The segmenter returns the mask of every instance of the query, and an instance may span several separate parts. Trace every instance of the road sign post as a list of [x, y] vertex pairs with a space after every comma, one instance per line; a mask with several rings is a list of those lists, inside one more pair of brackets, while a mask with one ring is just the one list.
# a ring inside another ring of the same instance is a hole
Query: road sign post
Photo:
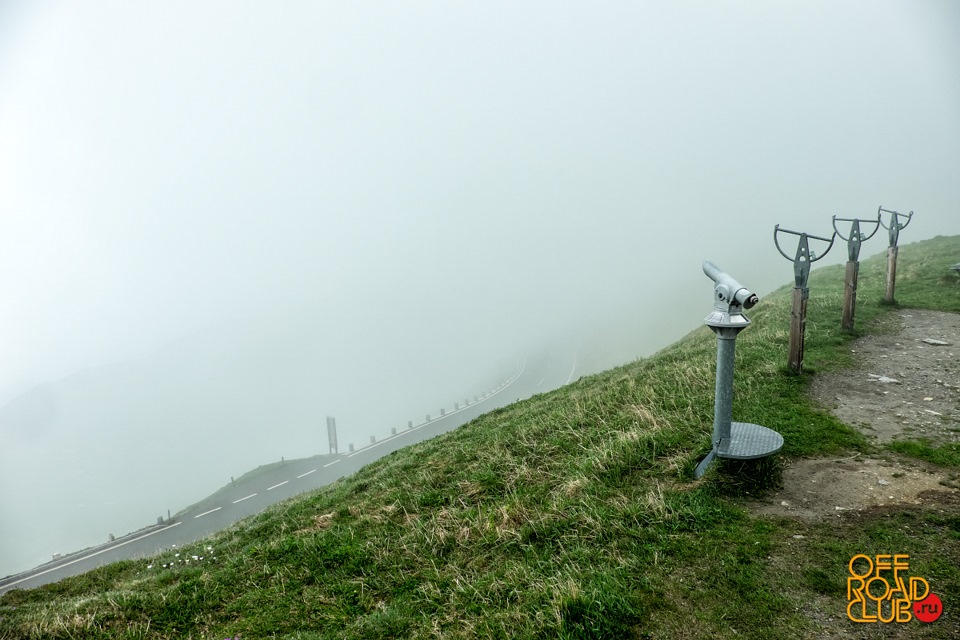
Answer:
[[327, 422], [329, 449], [329, 453], [332, 455], [338, 453], [338, 447], [336, 429], [336, 422], [334, 417], [327, 416], [326, 420]]

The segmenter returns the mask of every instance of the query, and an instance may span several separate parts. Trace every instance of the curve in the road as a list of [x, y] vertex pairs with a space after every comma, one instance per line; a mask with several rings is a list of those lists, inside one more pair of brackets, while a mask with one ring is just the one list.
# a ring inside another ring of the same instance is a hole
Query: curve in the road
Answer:
[[[317, 460], [330, 457], [322, 456], [295, 461], [245, 482], [238, 481], [226, 501], [213, 496], [194, 505], [191, 510], [177, 515], [177, 520], [153, 527], [142, 534], [131, 534], [94, 550], [71, 555], [28, 571], [0, 580], [0, 594], [12, 588], [31, 588], [90, 570], [98, 566], [122, 559], [156, 554], [164, 549], [184, 544], [215, 532], [287, 498], [329, 484], [342, 477], [355, 472], [367, 464], [400, 448], [449, 431], [490, 410], [490, 401], [512, 387], [527, 396], [543, 391], [543, 382], [553, 379], [548, 388], [563, 386], [571, 381], [576, 365], [576, 360], [564, 382], [557, 374], [556, 363], [542, 362], [533, 370], [529, 370], [526, 357], [518, 370], [508, 379], [476, 401], [372, 443], [320, 465]], [[526, 372], [528, 380], [521, 380]]]

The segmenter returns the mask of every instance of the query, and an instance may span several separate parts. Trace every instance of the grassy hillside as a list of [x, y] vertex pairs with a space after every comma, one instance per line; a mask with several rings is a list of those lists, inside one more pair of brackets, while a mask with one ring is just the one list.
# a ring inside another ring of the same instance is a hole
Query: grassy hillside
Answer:
[[[960, 509], [886, 515], [852, 528], [829, 522], [802, 525], [808, 552], [785, 564], [774, 560], [798, 529], [797, 523], [750, 516], [741, 494], [758, 490], [740, 468], [716, 468], [696, 482], [691, 471], [710, 446], [716, 349], [713, 334], [703, 327], [653, 357], [614, 369], [487, 414], [454, 432], [395, 453], [326, 488], [286, 502], [198, 544], [154, 559], [122, 562], [36, 590], [11, 592], [0, 598], [0, 638], [433, 638], [599, 638], [698, 637], [797, 638], [813, 632], [807, 604], [823, 597], [837, 601], [837, 617], [844, 617], [846, 564], [853, 554], [878, 547], [912, 555], [915, 571], [937, 585], [948, 612], [958, 613], [960, 584]], [[815, 270], [811, 278], [805, 376], [785, 373], [790, 288], [775, 292], [749, 313], [753, 324], [738, 340], [734, 417], [776, 429], [785, 437], [784, 458], [871, 450], [863, 436], [810, 404], [804, 390], [816, 373], [852, 364], [847, 335], [840, 331], [843, 266]], [[946, 269], [960, 259], [960, 236], [901, 246], [896, 297], [904, 305], [960, 311], [960, 279]], [[859, 331], [876, 331], [891, 308], [881, 304], [886, 254], [862, 262], [857, 312]], [[752, 465], [768, 484], [776, 482], [776, 465]], [[950, 632], [945, 625], [922, 627], [927, 638]]]

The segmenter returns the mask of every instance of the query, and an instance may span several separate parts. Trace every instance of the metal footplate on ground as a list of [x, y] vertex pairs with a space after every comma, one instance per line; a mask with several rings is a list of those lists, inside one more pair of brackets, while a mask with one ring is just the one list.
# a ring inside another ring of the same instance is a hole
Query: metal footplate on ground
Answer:
[[784, 443], [782, 435], [771, 429], [756, 424], [739, 422], [731, 422], [730, 438], [719, 441], [716, 455], [721, 458], [740, 459], [753, 459], [768, 456], [780, 450]]
[[752, 308], [758, 301], [758, 297], [709, 261], [703, 261], [703, 272], [715, 282], [714, 310], [704, 321], [717, 336], [717, 360], [714, 423], [711, 452], [696, 466], [695, 477], [700, 478], [715, 458], [744, 459], [762, 458], [775, 453], [781, 449], [784, 443], [782, 435], [771, 429], [751, 423], [731, 422], [732, 410], [735, 343], [737, 335], [750, 324], [750, 320], [742, 314], [742, 310]]

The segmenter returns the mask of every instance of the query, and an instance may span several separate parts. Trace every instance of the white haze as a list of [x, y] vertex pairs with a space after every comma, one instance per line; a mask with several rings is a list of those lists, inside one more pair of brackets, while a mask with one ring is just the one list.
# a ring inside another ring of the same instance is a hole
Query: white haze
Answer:
[[[467, 395], [504, 373], [525, 350], [545, 348], [575, 352], [584, 372], [647, 355], [700, 324], [711, 293], [698, 265], [708, 257], [762, 294], [791, 280], [791, 267], [772, 247], [773, 225], [829, 236], [831, 215], [872, 217], [879, 206], [917, 213], [901, 242], [960, 233], [960, 6], [951, 2], [660, 3], [434, 2], [101, 2], [0, 3], [0, 575], [41, 561], [60, 538], [37, 535], [66, 528], [87, 490], [137, 482], [148, 505], [120, 491], [100, 513], [105, 533], [142, 525], [261, 462], [321, 452], [313, 431], [329, 413], [356, 439]], [[864, 257], [884, 248], [883, 232], [864, 246]], [[845, 260], [842, 246], [820, 264]]]

